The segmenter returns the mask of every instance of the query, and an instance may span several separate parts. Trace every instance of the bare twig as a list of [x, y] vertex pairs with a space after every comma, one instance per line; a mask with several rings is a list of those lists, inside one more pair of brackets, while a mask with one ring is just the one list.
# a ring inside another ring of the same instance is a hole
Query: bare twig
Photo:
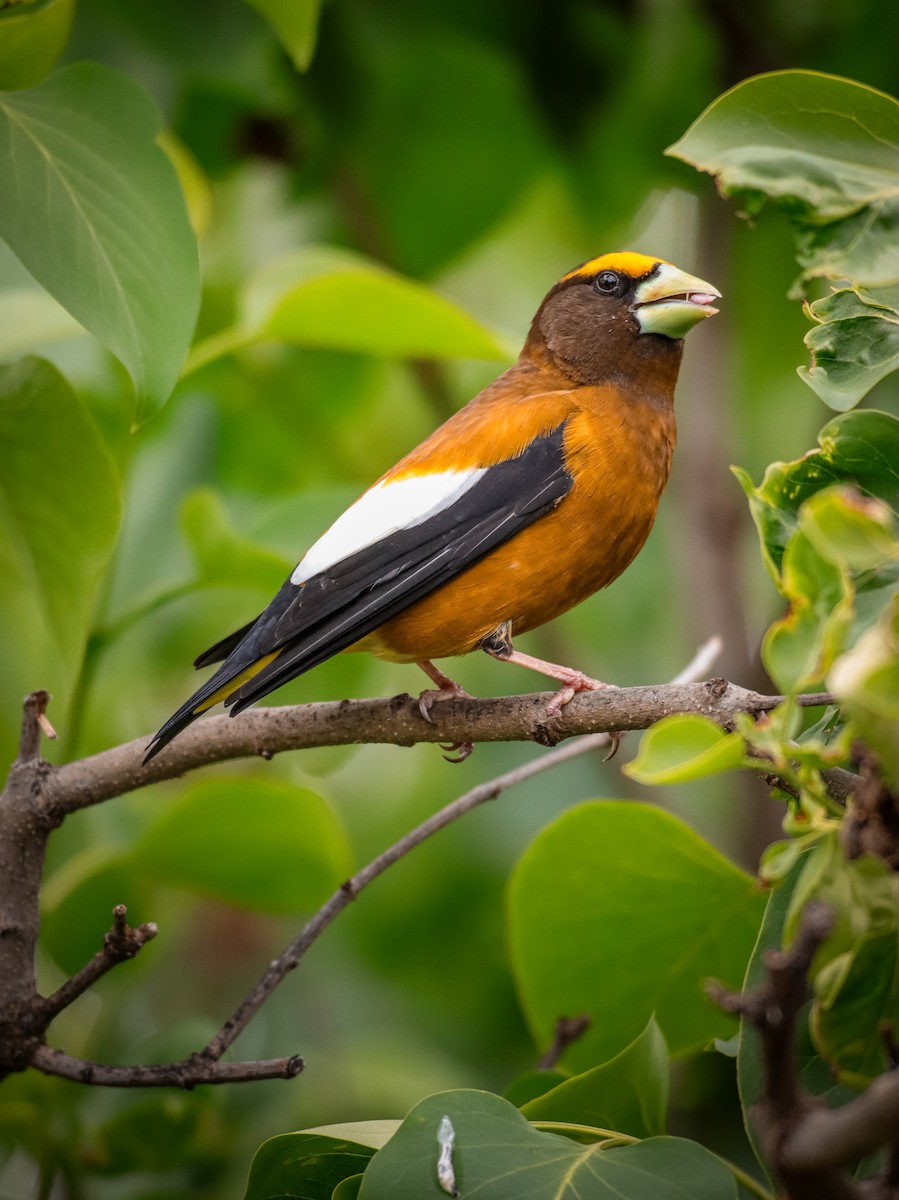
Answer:
[[537, 1068], [547, 1070], [555, 1067], [567, 1048], [582, 1037], [589, 1028], [591, 1023], [590, 1017], [586, 1015], [582, 1015], [575, 1017], [560, 1017], [555, 1024], [553, 1040], [546, 1052], [542, 1055], [537, 1064]]
[[357, 897], [360, 892], [391, 866], [423, 842], [476, 807], [497, 797], [510, 788], [577, 756], [609, 744], [609, 734], [602, 733], [569, 743], [472, 789], [448, 804], [394, 844], [343, 884], [311, 919], [284, 952], [272, 962], [253, 990], [244, 1000], [218, 1033], [201, 1053], [215, 1061], [229, 1047], [288, 973], [297, 967], [303, 956], [335, 918]]
[[[50, 693], [42, 689], [33, 692], [24, 699], [23, 706], [23, 718], [20, 733], [19, 763], [35, 762], [40, 756], [40, 746], [41, 732], [46, 732], [46, 726], [50, 726], [44, 714], [51, 698]], [[48, 736], [57, 737], [51, 726]]]
[[304, 1069], [303, 1058], [297, 1055], [278, 1059], [220, 1063], [197, 1054], [177, 1063], [142, 1065], [106, 1065], [74, 1058], [42, 1044], [33, 1055], [30, 1064], [44, 1074], [55, 1075], [84, 1084], [115, 1087], [153, 1087], [172, 1086], [190, 1090], [198, 1085], [257, 1081], [278, 1078], [293, 1079]]
[[114, 966], [135, 956], [147, 942], [156, 936], [158, 931], [155, 923], [144, 923], [136, 928], [129, 927], [126, 922], [127, 908], [121, 903], [113, 909], [113, 925], [104, 938], [103, 948], [79, 971], [44, 1001], [44, 1009], [48, 1018], [52, 1019], [77, 999]]

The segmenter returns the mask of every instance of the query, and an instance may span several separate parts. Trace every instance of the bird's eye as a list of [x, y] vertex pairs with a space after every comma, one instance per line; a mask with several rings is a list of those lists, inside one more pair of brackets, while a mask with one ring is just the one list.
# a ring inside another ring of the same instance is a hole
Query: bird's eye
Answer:
[[598, 274], [594, 281], [594, 289], [601, 294], [608, 295], [615, 293], [618, 288], [620, 280], [618, 274], [613, 271], [603, 271]]

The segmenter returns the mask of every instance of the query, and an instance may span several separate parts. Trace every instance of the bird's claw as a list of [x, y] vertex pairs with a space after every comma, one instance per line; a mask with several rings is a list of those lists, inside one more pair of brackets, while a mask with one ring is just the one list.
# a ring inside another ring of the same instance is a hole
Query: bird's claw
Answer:
[[463, 762], [472, 754], [474, 747], [473, 742], [455, 742], [447, 744], [439, 744], [439, 748], [445, 752], [443, 756], [445, 761], [456, 764]]
[[570, 670], [563, 676], [559, 676], [563, 685], [547, 705], [546, 712], [549, 717], [556, 716], [573, 698], [575, 694], [584, 691], [604, 690], [612, 685], [592, 678], [579, 671]]
[[608, 736], [610, 743], [610, 747], [609, 751], [604, 757], [602, 761], [607, 762], [611, 761], [617, 753], [621, 743], [623, 735], [621, 731], [609, 731]]
[[418, 705], [421, 716], [431, 724], [435, 724], [430, 712], [435, 703], [443, 700], [454, 699], [468, 699], [472, 697], [459, 685], [455, 685], [434, 689], [425, 689], [419, 696]]

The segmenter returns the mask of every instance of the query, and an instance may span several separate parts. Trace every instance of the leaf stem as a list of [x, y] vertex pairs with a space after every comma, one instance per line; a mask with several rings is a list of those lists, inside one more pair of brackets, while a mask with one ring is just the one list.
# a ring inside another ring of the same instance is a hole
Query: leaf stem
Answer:
[[257, 344], [264, 340], [260, 333], [237, 326], [230, 326], [203, 339], [192, 347], [185, 360], [180, 373], [181, 379], [214, 361], [249, 346]]

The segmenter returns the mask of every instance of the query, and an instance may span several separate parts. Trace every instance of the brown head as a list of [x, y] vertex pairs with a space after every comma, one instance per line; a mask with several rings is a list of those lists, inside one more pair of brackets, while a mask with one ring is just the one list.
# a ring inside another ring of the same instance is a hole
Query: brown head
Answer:
[[689, 329], [717, 311], [711, 302], [721, 295], [712, 285], [687, 274], [663, 260], [634, 253], [612, 253], [593, 259], [565, 275], [549, 292], [535, 315], [524, 352], [539, 356], [546, 353], [557, 367], [580, 384], [620, 384], [643, 388], [654, 383], [673, 389], [681, 356], [684, 336]]

